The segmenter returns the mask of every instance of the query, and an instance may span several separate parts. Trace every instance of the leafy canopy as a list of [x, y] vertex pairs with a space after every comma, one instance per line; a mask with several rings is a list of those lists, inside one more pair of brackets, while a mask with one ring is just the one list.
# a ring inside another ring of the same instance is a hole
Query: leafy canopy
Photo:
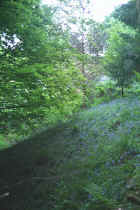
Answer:
[[135, 31], [131, 28], [120, 22], [112, 20], [115, 22], [113, 23], [110, 32], [108, 43], [108, 48], [105, 54], [104, 63], [104, 65], [107, 71], [111, 77], [115, 80], [116, 80], [118, 86], [123, 87], [128, 86], [132, 79], [136, 65], [135, 62], [135, 54], [132, 43], [135, 39], [135, 35], [136, 35]]

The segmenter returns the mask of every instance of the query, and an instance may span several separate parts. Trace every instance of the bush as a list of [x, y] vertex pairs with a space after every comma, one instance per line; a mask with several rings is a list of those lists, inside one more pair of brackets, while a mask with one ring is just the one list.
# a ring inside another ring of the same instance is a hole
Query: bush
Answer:
[[106, 102], [108, 102], [113, 99], [117, 97], [119, 97], [120, 93], [120, 88], [116, 87], [116, 83], [112, 80], [108, 80], [110, 81], [101, 82], [96, 84], [94, 88], [94, 93], [93, 104], [96, 105]]

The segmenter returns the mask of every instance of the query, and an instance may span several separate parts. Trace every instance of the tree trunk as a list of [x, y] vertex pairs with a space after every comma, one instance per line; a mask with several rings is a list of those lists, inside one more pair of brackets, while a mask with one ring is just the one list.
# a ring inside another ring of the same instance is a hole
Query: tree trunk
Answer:
[[121, 92], [122, 98], [124, 95], [124, 87], [122, 87]]
[[83, 32], [82, 37], [81, 50], [83, 58], [82, 59], [82, 72], [85, 77], [85, 59], [84, 61], [85, 57], [84, 59], [85, 52], [85, 48], [84, 44], [85, 46], [84, 41], [84, 34]]
[[136, 2], [137, 16], [137, 23], [140, 28], [140, 0], [137, 0]]

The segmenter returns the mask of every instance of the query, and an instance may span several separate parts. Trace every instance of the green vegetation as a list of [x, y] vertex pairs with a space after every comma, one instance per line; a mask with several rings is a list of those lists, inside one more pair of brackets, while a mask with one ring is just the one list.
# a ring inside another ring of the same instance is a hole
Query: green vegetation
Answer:
[[0, 127], [0, 209], [5, 210], [100, 210], [140, 210], [140, 140], [140, 51], [139, 47], [140, 39], [140, 0], [132, 0], [116, 9], [103, 23], [97, 23], [91, 16], [91, 0], [57, 0], [55, 5], [50, 6], [48, 1], [44, 6], [40, 0], [1, 0], [0, 5]]
[[114, 20], [114, 23], [110, 31], [110, 36], [108, 42], [109, 47], [105, 55], [104, 62], [105, 67], [108, 72], [109, 72], [113, 79], [117, 81], [117, 86], [121, 87], [122, 89], [122, 96], [123, 94], [123, 88], [128, 86], [132, 82], [132, 78], [134, 74], [134, 70], [136, 69], [135, 55], [132, 43], [134, 42], [135, 38], [135, 31], [120, 22], [115, 22]]
[[[21, 143], [0, 153], [0, 157], [1, 183], [1, 195], [7, 192], [11, 193], [9, 197], [0, 198], [5, 209], [22, 209], [35, 209], [33, 210], [54, 209], [58, 210], [67, 209], [85, 210], [96, 209], [115, 209], [119, 208], [126, 209], [139, 209], [139, 195], [140, 191], [139, 178], [139, 161], [140, 147], [139, 143], [140, 111], [139, 109], [140, 101], [139, 97], [129, 97], [122, 99], [116, 99], [111, 102], [93, 107], [86, 111], [82, 111], [71, 121], [43, 131]], [[10, 177], [8, 172], [10, 170]]]

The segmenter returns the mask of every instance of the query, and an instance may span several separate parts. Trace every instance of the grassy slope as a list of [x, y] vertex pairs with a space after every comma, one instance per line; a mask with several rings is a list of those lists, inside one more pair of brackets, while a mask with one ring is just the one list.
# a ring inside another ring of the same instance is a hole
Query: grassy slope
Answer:
[[[140, 209], [140, 186], [139, 182], [140, 178], [140, 102], [138, 98], [126, 98], [122, 99], [117, 99], [107, 104], [102, 104], [80, 113], [75, 119], [68, 123], [57, 126], [34, 136], [29, 139], [13, 147], [0, 152], [0, 206], [3, 206], [2, 210], [65, 210], [69, 210], [116, 209], [120, 206], [123, 209]], [[4, 192], [10, 192], [9, 196], [3, 197]]]

